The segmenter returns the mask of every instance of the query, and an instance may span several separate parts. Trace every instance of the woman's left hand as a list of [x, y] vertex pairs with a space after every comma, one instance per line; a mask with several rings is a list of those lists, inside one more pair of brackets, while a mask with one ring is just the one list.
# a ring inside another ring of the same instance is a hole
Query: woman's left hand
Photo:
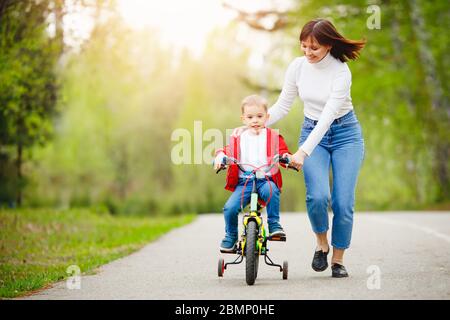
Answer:
[[301, 170], [303, 166], [304, 162], [304, 160], [307, 156], [307, 155], [302, 149], [298, 149], [298, 151], [291, 156], [291, 165], [299, 170]]

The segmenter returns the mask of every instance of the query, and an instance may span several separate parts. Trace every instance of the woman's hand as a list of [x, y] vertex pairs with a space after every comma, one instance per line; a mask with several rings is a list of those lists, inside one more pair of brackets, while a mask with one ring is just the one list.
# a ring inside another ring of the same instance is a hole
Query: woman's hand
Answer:
[[303, 150], [299, 148], [297, 152], [293, 154], [290, 158], [291, 162], [290, 165], [300, 170], [302, 169], [304, 163], [304, 159], [308, 156], [307, 155]]

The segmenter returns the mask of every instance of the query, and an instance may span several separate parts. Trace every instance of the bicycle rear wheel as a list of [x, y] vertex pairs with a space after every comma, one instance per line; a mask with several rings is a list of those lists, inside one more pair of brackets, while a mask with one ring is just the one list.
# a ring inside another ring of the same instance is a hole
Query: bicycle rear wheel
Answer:
[[246, 257], [246, 281], [248, 285], [253, 285], [255, 282], [257, 274], [257, 270], [259, 261], [259, 253], [256, 247], [256, 242], [258, 239], [258, 230], [256, 221], [252, 221], [254, 220], [248, 222], [247, 226], [246, 239], [245, 253]]

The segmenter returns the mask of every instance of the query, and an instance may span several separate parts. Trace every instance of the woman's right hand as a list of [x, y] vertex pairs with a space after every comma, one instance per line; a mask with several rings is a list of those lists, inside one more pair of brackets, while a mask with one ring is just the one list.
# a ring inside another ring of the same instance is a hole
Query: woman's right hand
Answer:
[[304, 159], [308, 156], [303, 150], [299, 148], [298, 151], [291, 156], [291, 164], [289, 164], [299, 170], [303, 169], [302, 168], [304, 163]]

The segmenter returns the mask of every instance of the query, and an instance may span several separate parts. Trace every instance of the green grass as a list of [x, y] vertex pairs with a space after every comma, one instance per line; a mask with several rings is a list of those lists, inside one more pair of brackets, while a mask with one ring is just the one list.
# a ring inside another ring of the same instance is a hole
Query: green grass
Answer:
[[50, 209], [21, 209], [19, 210], [0, 210], [0, 298], [10, 298], [20, 296], [59, 280], [63, 280], [69, 276], [66, 271], [70, 265], [76, 265], [80, 267], [82, 274], [93, 273], [95, 268], [110, 261], [129, 254], [173, 228], [181, 226], [190, 222], [194, 219], [195, 215], [187, 215], [172, 217], [141, 217], [137, 216], [129, 217], [95, 213], [87, 209], [56, 210]]

